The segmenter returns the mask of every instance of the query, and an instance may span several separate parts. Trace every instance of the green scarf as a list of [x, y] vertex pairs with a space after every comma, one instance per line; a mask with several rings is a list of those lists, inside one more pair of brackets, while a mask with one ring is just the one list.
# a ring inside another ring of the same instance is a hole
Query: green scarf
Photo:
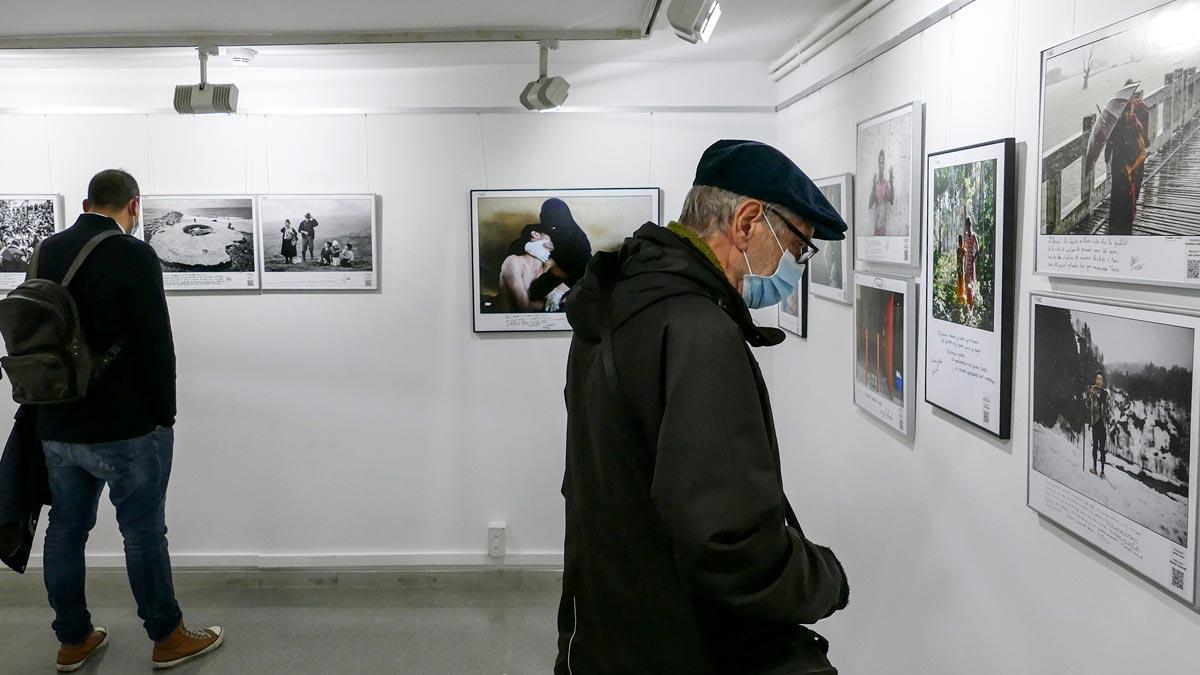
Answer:
[[689, 242], [709, 260], [718, 270], [723, 269], [718, 261], [716, 256], [707, 242], [692, 230], [675, 221], [671, 221], [667, 227], [669, 231]]

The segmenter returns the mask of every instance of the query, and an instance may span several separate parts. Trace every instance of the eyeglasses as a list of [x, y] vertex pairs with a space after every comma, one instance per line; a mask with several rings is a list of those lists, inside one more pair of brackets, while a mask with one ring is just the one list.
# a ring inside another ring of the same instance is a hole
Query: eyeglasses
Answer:
[[767, 209], [776, 215], [795, 236], [799, 238], [805, 247], [797, 258], [797, 263], [804, 264], [817, 254], [819, 250], [816, 245], [797, 228], [786, 217], [776, 209], [768, 207]]

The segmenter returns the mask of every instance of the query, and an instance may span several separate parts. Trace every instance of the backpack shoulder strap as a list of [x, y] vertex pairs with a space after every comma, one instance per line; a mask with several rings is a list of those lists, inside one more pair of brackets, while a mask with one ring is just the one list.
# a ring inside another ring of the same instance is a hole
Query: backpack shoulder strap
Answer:
[[85, 244], [68, 269], [61, 283], [64, 287], [68, 286], [85, 261], [100, 243], [109, 238], [119, 236], [125, 236], [124, 232], [112, 230], [107, 230], [96, 235]]
[[37, 279], [41, 248], [45, 240], [44, 239], [40, 242], [39, 242], [32, 253], [30, 263], [27, 271], [26, 280]]

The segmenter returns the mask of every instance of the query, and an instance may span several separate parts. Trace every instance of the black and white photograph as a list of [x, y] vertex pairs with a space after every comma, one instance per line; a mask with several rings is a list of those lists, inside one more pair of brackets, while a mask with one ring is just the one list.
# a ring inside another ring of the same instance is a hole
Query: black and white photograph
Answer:
[[254, 196], [185, 196], [147, 195], [142, 197], [140, 234], [158, 255], [163, 269], [164, 285], [167, 290], [255, 290], [259, 288], [258, 259], [256, 253], [255, 200]]
[[1009, 138], [930, 154], [927, 159], [927, 173], [925, 258], [927, 262], [924, 285], [926, 332], [925, 371], [925, 401], [1001, 438], [1009, 438], [1011, 421], [1014, 296], [1016, 189], [1016, 140]]
[[920, 102], [913, 102], [858, 123], [857, 129], [855, 208], [855, 253], [858, 260], [910, 266], [920, 265], [921, 203], [924, 148], [924, 105]]
[[1034, 295], [1031, 347], [1030, 506], [1182, 597], [1191, 600], [1195, 531], [1196, 393], [1197, 334], [1200, 318], [1058, 297]]
[[916, 320], [915, 280], [884, 275], [861, 273], [854, 275], [855, 296], [854, 402], [866, 412], [905, 437], [912, 438], [915, 418], [914, 375]]
[[62, 228], [61, 196], [56, 195], [0, 195], [0, 289], [9, 290], [24, 282], [34, 250], [41, 241]]
[[1200, 0], [1178, 0], [1042, 52], [1039, 229], [1036, 268], [1042, 274], [1172, 286], [1200, 287], [1200, 123], [1200, 91], [1196, 69], [1200, 66], [1200, 34], [1194, 29], [1200, 13]]
[[848, 304], [853, 302], [848, 275], [853, 266], [852, 253], [855, 233], [852, 201], [853, 195], [853, 174], [846, 174], [818, 179], [814, 183], [849, 226], [844, 240], [822, 242], [819, 251], [809, 262], [811, 293], [816, 296]]
[[474, 328], [476, 332], [511, 332], [571, 330], [565, 316], [565, 295], [582, 276], [594, 252], [616, 249], [645, 222], [661, 223], [659, 188], [627, 189], [514, 190], [476, 190], [471, 192], [472, 218], [471, 226]]
[[778, 321], [779, 327], [792, 333], [799, 337], [808, 338], [808, 299], [810, 284], [809, 278], [811, 264], [805, 264], [800, 283], [778, 306]]
[[376, 195], [278, 195], [260, 196], [258, 204], [261, 239], [260, 257], [263, 290], [309, 289], [344, 290], [371, 290], [377, 288], [378, 278], [376, 204]]

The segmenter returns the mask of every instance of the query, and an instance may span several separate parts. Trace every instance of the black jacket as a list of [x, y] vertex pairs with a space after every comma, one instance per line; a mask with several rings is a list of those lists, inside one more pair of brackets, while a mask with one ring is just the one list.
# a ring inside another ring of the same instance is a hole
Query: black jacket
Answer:
[[0, 561], [19, 573], [24, 573], [30, 555], [34, 536], [43, 505], [50, 504], [51, 499], [44, 453], [38, 436], [35, 411], [26, 405], [17, 410], [13, 427], [0, 460]]
[[[92, 383], [87, 398], [76, 403], [38, 407], [38, 430], [43, 440], [91, 444], [130, 439], [150, 433], [158, 426], [174, 426], [176, 412], [175, 359], [169, 315], [164, 292], [161, 263], [151, 246], [129, 235], [107, 240], [98, 246], [75, 277], [69, 289], [77, 304], [83, 331], [93, 352], [102, 354], [123, 337], [127, 339], [122, 352], [100, 378]], [[45, 240], [41, 247], [38, 271], [40, 277], [60, 281], [78, 252], [96, 233], [120, 227], [111, 218], [83, 213], [72, 227]]]
[[[599, 253], [569, 297], [567, 315], [575, 331], [567, 369], [567, 455], [563, 492], [566, 502], [565, 570], [559, 616], [558, 675], [661, 673], [696, 675], [751, 672], [750, 662], [779, 651], [799, 632], [798, 624], [813, 623], [845, 606], [849, 593], [844, 574], [832, 551], [807, 541], [801, 531], [786, 526], [778, 447], [765, 383], [747, 345], [774, 345], [783, 339], [779, 330], [755, 328], [744, 302], [719, 269], [688, 241], [648, 222], [614, 254]], [[605, 377], [600, 340], [606, 314], [612, 317], [614, 367], [626, 402], [622, 405]], [[604, 290], [609, 279], [615, 283], [609, 314]]]

